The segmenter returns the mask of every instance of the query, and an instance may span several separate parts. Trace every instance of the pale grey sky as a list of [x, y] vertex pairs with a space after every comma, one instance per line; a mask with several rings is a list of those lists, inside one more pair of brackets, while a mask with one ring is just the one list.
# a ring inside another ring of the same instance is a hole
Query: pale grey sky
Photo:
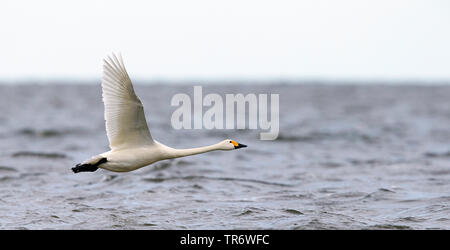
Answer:
[[389, 0], [366, 1], [356, 0], [324, 1], [242, 0], [216, 1], [212, 0], [116, 1], [99, 0], [79, 1], [63, 1], [41, 0], [37, 1], [3, 0], [0, 5], [0, 79], [10, 81], [29, 79], [101, 79], [102, 58], [112, 51], [121, 51], [131, 78], [148, 80], [163, 79], [175, 80], [186, 79], [212, 80], [225, 79], [346, 79], [439, 80], [450, 81], [450, 2], [434, 0], [423, 1]]

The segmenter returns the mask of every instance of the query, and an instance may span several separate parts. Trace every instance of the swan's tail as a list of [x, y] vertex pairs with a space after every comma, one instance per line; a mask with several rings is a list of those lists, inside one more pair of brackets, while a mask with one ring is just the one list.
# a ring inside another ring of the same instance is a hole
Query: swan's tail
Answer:
[[92, 172], [96, 171], [99, 167], [98, 166], [102, 164], [107, 162], [107, 158], [101, 157], [103, 158], [98, 159], [94, 164], [91, 160], [91, 162], [80, 163], [75, 166], [72, 170], [74, 173], [85, 172]]

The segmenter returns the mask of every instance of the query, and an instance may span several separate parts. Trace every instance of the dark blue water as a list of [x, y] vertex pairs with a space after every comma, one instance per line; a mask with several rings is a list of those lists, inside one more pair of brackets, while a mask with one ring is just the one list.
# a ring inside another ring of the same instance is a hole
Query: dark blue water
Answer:
[[170, 105], [171, 97], [177, 93], [193, 94], [192, 86], [136, 86], [136, 91], [144, 105], [150, 129], [155, 139], [170, 146], [181, 148], [204, 146], [228, 138], [247, 144], [249, 148], [228, 152], [219, 151], [160, 163], [133, 172], [120, 174], [101, 170], [91, 173], [73, 174], [70, 169], [77, 163], [91, 156], [108, 150], [108, 142], [104, 131], [103, 110], [100, 85], [34, 85], [0, 86], [0, 229], [426, 229], [431, 228], [450, 229], [450, 87], [381, 86], [241, 85], [216, 85], [203, 88], [204, 96], [208, 93], [280, 93], [280, 137], [274, 141], [259, 141], [259, 130], [174, 130], [170, 125], [171, 114], [177, 108]]

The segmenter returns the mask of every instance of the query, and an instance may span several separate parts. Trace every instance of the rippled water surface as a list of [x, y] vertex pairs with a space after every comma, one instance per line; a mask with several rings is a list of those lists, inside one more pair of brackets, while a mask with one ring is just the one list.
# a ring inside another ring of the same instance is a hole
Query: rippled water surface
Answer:
[[0, 229], [427, 229], [431, 228], [450, 229], [450, 87], [427, 87], [271, 85], [215, 85], [202, 88], [204, 93], [280, 93], [280, 135], [277, 141], [258, 141], [259, 130], [174, 130], [169, 123], [174, 108], [170, 104], [172, 96], [177, 93], [193, 94], [192, 86], [136, 86], [136, 91], [144, 105], [147, 118], [153, 137], [159, 141], [173, 147], [183, 148], [207, 145], [228, 138], [247, 144], [248, 148], [227, 152], [220, 151], [163, 162], [132, 172], [119, 174], [102, 170], [91, 173], [72, 174], [71, 167], [91, 156], [108, 150], [108, 142], [104, 131], [103, 110], [100, 85], [22, 85], [0, 87]]

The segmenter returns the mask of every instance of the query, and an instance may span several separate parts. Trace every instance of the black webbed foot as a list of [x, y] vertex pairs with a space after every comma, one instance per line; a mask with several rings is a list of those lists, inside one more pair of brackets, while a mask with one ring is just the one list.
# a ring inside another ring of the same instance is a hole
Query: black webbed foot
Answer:
[[102, 158], [95, 164], [81, 164], [81, 163], [76, 165], [72, 170], [74, 173], [85, 172], [92, 172], [96, 171], [99, 167], [98, 166], [106, 162], [107, 162], [107, 160], [106, 158]]
[[98, 168], [97, 166], [89, 164], [78, 164], [71, 170], [75, 173], [84, 172], [93, 172], [97, 170]]

